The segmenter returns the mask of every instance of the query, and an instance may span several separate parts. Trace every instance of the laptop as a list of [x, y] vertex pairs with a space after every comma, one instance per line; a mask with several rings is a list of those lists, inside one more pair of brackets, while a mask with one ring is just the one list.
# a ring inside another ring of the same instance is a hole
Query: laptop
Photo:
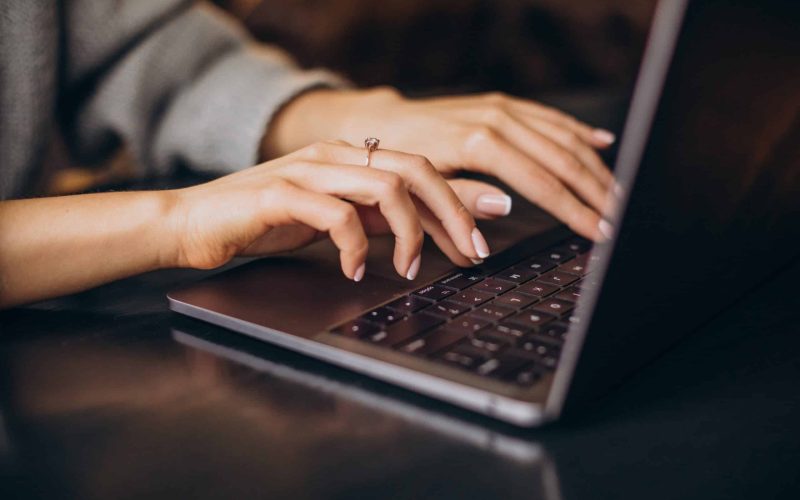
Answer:
[[607, 215], [617, 229], [614, 240], [594, 246], [533, 207], [518, 204], [510, 217], [480, 225], [492, 245], [501, 250], [478, 267], [457, 269], [426, 242], [421, 273], [413, 283], [398, 278], [391, 267], [392, 239], [373, 240], [365, 280], [356, 284], [340, 275], [335, 247], [324, 241], [290, 254], [253, 261], [168, 294], [173, 310], [519, 426], [537, 426], [582, 409], [723, 310], [732, 307], [746, 307], [747, 292], [777, 273], [800, 254], [800, 29], [800, 3], [777, 0], [663, 0], [658, 4], [613, 169], [624, 194]]

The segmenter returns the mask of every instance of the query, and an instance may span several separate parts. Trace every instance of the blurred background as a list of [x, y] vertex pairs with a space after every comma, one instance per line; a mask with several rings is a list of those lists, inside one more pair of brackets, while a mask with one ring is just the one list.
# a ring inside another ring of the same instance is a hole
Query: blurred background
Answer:
[[[359, 87], [390, 85], [411, 96], [498, 91], [543, 101], [616, 131], [621, 125], [626, 100], [636, 74], [656, 0], [212, 0], [218, 6], [238, 18], [257, 40], [282, 47], [303, 67], [327, 67], [343, 75]], [[58, 140], [49, 151], [49, 161], [59, 173], [46, 185], [36, 188], [40, 195], [77, 193], [100, 186], [106, 189], [144, 189], [172, 185], [176, 179], [134, 179], [133, 160], [124, 148], [103, 165], [76, 165]], [[178, 172], [188, 185], [208, 179], [191, 172]], [[596, 116], [608, 117], [604, 123], [596, 122]]]
[[279, 45], [288, 51], [305, 67], [324, 66], [344, 74], [359, 86], [390, 84], [411, 95], [420, 94], [498, 90], [525, 96], [556, 89], [575, 88], [620, 88], [628, 85], [636, 72], [655, 0], [215, 0], [216, 4], [239, 17], [258, 40]]

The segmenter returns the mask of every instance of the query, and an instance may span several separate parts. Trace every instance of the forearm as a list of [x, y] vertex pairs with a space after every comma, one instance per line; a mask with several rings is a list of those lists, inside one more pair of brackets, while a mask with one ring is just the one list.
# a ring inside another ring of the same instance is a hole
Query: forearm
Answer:
[[7, 307], [72, 293], [136, 274], [174, 265], [176, 258], [174, 233], [169, 226], [168, 214], [171, 207], [169, 192], [130, 192], [81, 195], [0, 202], [0, 309]]

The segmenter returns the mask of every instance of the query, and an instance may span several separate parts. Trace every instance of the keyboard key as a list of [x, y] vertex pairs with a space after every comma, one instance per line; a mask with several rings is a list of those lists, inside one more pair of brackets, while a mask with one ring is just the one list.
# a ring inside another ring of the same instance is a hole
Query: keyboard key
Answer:
[[531, 338], [529, 339], [524, 339], [519, 345], [519, 349], [526, 351], [532, 352], [541, 357], [542, 360], [548, 357], [552, 357], [557, 359], [560, 354], [560, 348], [556, 345], [549, 343], [543, 342], [538, 339]]
[[456, 343], [466, 338], [461, 332], [444, 330], [440, 328], [426, 334], [418, 338], [412, 340], [401, 346], [400, 350], [405, 352], [423, 356], [431, 355]]
[[558, 287], [546, 283], [542, 283], [537, 280], [537, 281], [527, 283], [522, 285], [514, 291], [520, 292], [542, 298], [552, 294], [558, 290]]
[[579, 254], [587, 252], [591, 249], [592, 243], [588, 240], [584, 238], [578, 237], [573, 237], [566, 242], [564, 246], [570, 251], [574, 253]]
[[538, 276], [540, 273], [527, 267], [515, 266], [510, 269], [502, 271], [499, 273], [493, 276], [493, 278], [511, 282], [517, 284], [523, 283]]
[[515, 312], [515, 309], [494, 304], [494, 300], [492, 303], [485, 304], [475, 309], [472, 314], [478, 316], [485, 318], [491, 321], [498, 321]]
[[503, 378], [517, 383], [524, 386], [528, 386], [533, 384], [541, 379], [544, 373], [540, 367], [534, 363], [529, 363], [518, 370], [510, 372], [505, 376]]
[[450, 363], [455, 364], [461, 367], [469, 369], [474, 368], [490, 357], [490, 352], [477, 348], [466, 343], [462, 343], [448, 349], [441, 355], [441, 359]]
[[494, 298], [494, 294], [470, 289], [458, 293], [450, 297], [448, 300], [472, 306], [477, 306]]
[[554, 298], [549, 298], [542, 302], [533, 305], [530, 309], [559, 316], [563, 316], [573, 309], [573, 303]]
[[528, 268], [537, 273], [541, 274], [555, 268], [556, 264], [551, 261], [536, 257], [523, 261], [518, 267], [524, 267]]
[[537, 328], [546, 324], [547, 323], [556, 319], [556, 317], [548, 314], [533, 310], [526, 310], [508, 318], [505, 322], [529, 328]]
[[462, 333], [464, 335], [470, 335], [491, 324], [492, 321], [473, 314], [469, 314], [467, 315], [461, 316], [446, 324], [443, 329], [450, 331], [454, 331]]
[[504, 345], [514, 345], [525, 333], [518, 329], [518, 335], [514, 335], [501, 331], [499, 326], [497, 327], [487, 328], [480, 331], [475, 334], [475, 338], [490, 341]]
[[430, 301], [412, 295], [412, 296], [403, 297], [386, 305], [389, 308], [404, 314], [410, 314], [423, 309], [431, 305]]
[[580, 277], [556, 270], [547, 273], [538, 278], [535, 282], [550, 284], [565, 287], [577, 281]]
[[469, 310], [469, 307], [452, 301], [443, 301], [432, 306], [425, 310], [427, 314], [432, 314], [449, 319], [457, 316]]
[[474, 347], [488, 351], [494, 353], [498, 352], [506, 346], [506, 343], [501, 341], [487, 338], [472, 337], [474, 338], [469, 339], [470, 344]]
[[483, 281], [474, 287], [473, 290], [478, 290], [498, 295], [509, 290], [515, 286], [513, 283], [511, 283], [497, 279], [490, 278]]
[[496, 359], [490, 359], [479, 365], [476, 370], [479, 375], [489, 375], [496, 371], [500, 366], [500, 361]]
[[[542, 355], [538, 353], [536, 347], [529, 350], [517, 348], [515, 349], [509, 349], [503, 353], [510, 356], [517, 356], [529, 359], [535, 363], [537, 368], [548, 370], [554, 370], [558, 364], [559, 354], [551, 350], [545, 349], [548, 354]], [[548, 349], [554, 349], [552, 346]]]
[[573, 259], [559, 266], [557, 270], [578, 276], [585, 276], [588, 272], [586, 265], [582, 262], [575, 259]]
[[566, 290], [559, 292], [556, 296], [556, 298], [574, 303], [578, 301], [582, 293], [579, 288], [574, 286]]
[[402, 319], [405, 315], [402, 313], [396, 312], [384, 306], [382, 306], [363, 315], [361, 318], [369, 321], [378, 325], [384, 326], [392, 324]]
[[515, 356], [514, 354], [508, 355], [507, 351], [497, 355], [494, 359], [498, 362], [490, 374], [493, 376], [497, 376], [506, 379], [515, 379], [517, 374], [524, 368], [531, 366], [532, 362], [526, 357]]
[[469, 274], [465, 272], [459, 272], [439, 281], [437, 284], [443, 286], [459, 291], [483, 280], [483, 276]]
[[407, 317], [400, 321], [386, 328], [385, 331], [386, 335], [378, 340], [370, 338], [375, 342], [387, 345], [397, 345], [437, 326], [445, 322], [442, 318], [427, 314], [423, 312]]
[[546, 325], [539, 330], [539, 334], [543, 336], [549, 337], [562, 342], [566, 339], [566, 336], [569, 329], [569, 325], [562, 323], [557, 322], [553, 322]]
[[333, 330], [334, 333], [350, 337], [362, 337], [376, 333], [382, 329], [378, 326], [360, 319], [356, 319], [338, 327]]
[[455, 291], [445, 287], [437, 285], [430, 285], [414, 292], [414, 295], [427, 299], [437, 301], [441, 300], [455, 293]]
[[531, 331], [531, 328], [510, 323], [503, 322], [497, 325], [492, 331], [508, 335], [517, 339], [522, 337], [527, 332]]
[[518, 292], [514, 291], [508, 292], [494, 299], [490, 304], [513, 308], [514, 309], [521, 309], [533, 303], [540, 299], [533, 296]]
[[539, 257], [544, 259], [549, 260], [557, 264], [563, 263], [575, 257], [576, 254], [565, 247], [557, 247], [550, 250], [539, 256]]

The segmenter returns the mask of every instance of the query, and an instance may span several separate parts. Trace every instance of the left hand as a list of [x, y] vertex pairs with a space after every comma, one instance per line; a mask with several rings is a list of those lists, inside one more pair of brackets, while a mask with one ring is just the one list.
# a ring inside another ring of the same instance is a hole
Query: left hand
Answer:
[[[352, 91], [320, 90], [304, 94], [293, 101], [277, 116], [265, 139], [263, 153], [269, 156], [281, 155], [315, 141], [335, 138], [358, 144], [370, 136], [381, 138], [381, 147], [425, 156], [446, 177], [464, 170], [495, 176], [565, 223], [577, 233], [597, 241], [608, 238], [611, 228], [601, 219], [608, 193], [614, 186], [613, 176], [597, 154], [596, 149], [609, 147], [615, 139], [612, 133], [590, 126], [554, 109], [535, 102], [494, 93], [490, 94], [413, 100], [404, 98], [391, 88]], [[480, 191], [497, 194], [498, 189], [479, 182], [452, 181], [453, 188], [477, 217], [485, 217], [470, 199], [475, 199]]]

